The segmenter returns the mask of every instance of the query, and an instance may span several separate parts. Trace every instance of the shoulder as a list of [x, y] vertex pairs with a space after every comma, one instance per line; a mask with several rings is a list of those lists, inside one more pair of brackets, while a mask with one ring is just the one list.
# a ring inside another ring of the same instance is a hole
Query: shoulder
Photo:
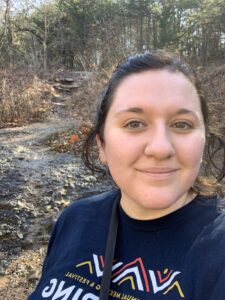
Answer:
[[225, 234], [225, 200], [217, 198], [218, 197], [207, 197], [206, 203], [207, 202], [212, 204], [212, 206], [210, 208], [211, 211], [214, 206], [215, 211], [215, 215], [214, 219], [209, 222], [208, 227], [207, 225], [204, 231], [203, 230], [203, 235], [211, 233], [210, 236], [212, 236], [214, 238], [219, 235], [221, 234], [225, 237], [224, 232]]
[[221, 211], [220, 213], [209, 226], [208, 225], [205, 231], [205, 235], [210, 234], [209, 236], [210, 236], [213, 241], [217, 240], [219, 241], [223, 241], [225, 247], [225, 211]]
[[[190, 250], [191, 253], [194, 254], [197, 259], [201, 260], [200, 257], [205, 260], [206, 258], [217, 257], [217, 263], [220, 256], [222, 260], [225, 260], [225, 250], [224, 252], [225, 244], [225, 212], [223, 204], [223, 200], [215, 198], [211, 198], [213, 199], [207, 198], [209, 199], [204, 199], [206, 205], [207, 201], [211, 202], [212, 206], [208, 206], [208, 211], [215, 211], [208, 219], [208, 223], [206, 224], [201, 232], [195, 240]], [[198, 217], [201, 218], [201, 215]]]
[[89, 217], [93, 216], [96, 217], [99, 215], [106, 214], [111, 212], [111, 209], [115, 199], [120, 195], [120, 191], [116, 188], [115, 190], [99, 194], [76, 200], [63, 211], [60, 216], [59, 219], [64, 220], [65, 218], [67, 219], [71, 217], [74, 218], [79, 217], [79, 220], [84, 214], [86, 219], [88, 214]]
[[[199, 196], [196, 203], [198, 208], [200, 207], [200, 209], [196, 209], [196, 216], [199, 221], [195, 226], [198, 226], [199, 222], [203, 219], [203, 224], [198, 234], [195, 238], [189, 250], [189, 255], [197, 257], [195, 258], [200, 260], [206, 257], [214, 256], [219, 254], [225, 257], [225, 251], [221, 250], [225, 248], [225, 212], [223, 204], [223, 200], [219, 199], [215, 197], [205, 197]], [[207, 251], [204, 250], [207, 249]]]
[[[205, 296], [208, 295], [208, 299], [221, 299], [222, 285], [224, 290], [225, 260], [225, 212], [217, 205], [217, 213], [213, 219], [210, 219], [208, 224], [204, 228], [201, 233], [197, 237], [188, 252], [185, 259], [185, 282], [189, 285], [193, 284], [196, 295], [196, 299], [205, 299]], [[198, 286], [192, 282], [194, 277], [195, 282], [198, 282]], [[212, 293], [216, 295], [215, 297], [211, 297]], [[200, 294], [204, 292], [204, 296]], [[220, 199], [217, 203], [220, 204]], [[220, 295], [220, 298], [217, 296]]]
[[74, 243], [74, 238], [76, 235], [76, 240], [79, 240], [82, 233], [85, 230], [98, 232], [99, 228], [106, 228], [101, 225], [106, 224], [107, 228], [107, 222], [109, 222], [112, 208], [114, 202], [120, 195], [120, 190], [116, 190], [107, 192], [100, 194], [81, 199], [75, 201], [65, 209], [63, 211], [58, 218], [55, 224], [52, 232], [50, 241], [49, 245], [48, 254], [55, 247], [58, 252], [63, 251], [60, 247], [65, 248], [64, 241], [66, 240], [67, 245]]
[[209, 222], [202, 232], [201, 235], [200, 241], [203, 242], [209, 242], [210, 240], [214, 241], [217, 239], [221, 239], [225, 242], [225, 201], [216, 197], [202, 197], [202, 204], [205, 203], [205, 204], [212, 213], [213, 218], [209, 218]]

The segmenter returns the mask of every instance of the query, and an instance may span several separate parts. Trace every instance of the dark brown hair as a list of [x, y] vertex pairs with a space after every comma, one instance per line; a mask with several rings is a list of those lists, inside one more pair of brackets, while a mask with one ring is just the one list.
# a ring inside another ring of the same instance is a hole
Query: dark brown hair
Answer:
[[[202, 177], [198, 177], [193, 188], [200, 193], [205, 189], [206, 184], [205, 175], [209, 178], [214, 178], [217, 183], [225, 177], [225, 144], [221, 138], [214, 133], [210, 132], [209, 125], [208, 109], [206, 100], [202, 94], [199, 82], [196, 75], [190, 66], [182, 60], [179, 56], [160, 50], [150, 51], [143, 54], [138, 54], [129, 57], [117, 66], [113, 73], [111, 78], [102, 93], [97, 108], [93, 126], [84, 143], [82, 154], [82, 158], [86, 166], [93, 171], [104, 172], [106, 171], [97, 163], [96, 155], [95, 142], [96, 135], [98, 134], [102, 142], [104, 142], [104, 127], [107, 115], [112, 103], [114, 94], [123, 79], [132, 74], [139, 73], [150, 70], [167, 70], [171, 72], [179, 72], [185, 75], [192, 83], [196, 88], [200, 101], [204, 122], [206, 129], [206, 144], [204, 154], [204, 161], [201, 173]], [[216, 162], [218, 152], [220, 155], [220, 162], [222, 159], [222, 163], [218, 166]]]

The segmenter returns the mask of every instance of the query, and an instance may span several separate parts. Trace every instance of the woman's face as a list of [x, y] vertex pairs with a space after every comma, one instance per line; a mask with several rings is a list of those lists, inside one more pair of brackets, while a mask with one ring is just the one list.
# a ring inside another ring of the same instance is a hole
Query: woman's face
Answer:
[[183, 74], [164, 70], [152, 70], [128, 76], [120, 83], [115, 92], [112, 103], [107, 116], [104, 129], [104, 143], [97, 137], [102, 162], [106, 163], [115, 182], [122, 191], [121, 204], [126, 213], [130, 216], [137, 219], [151, 219], [160, 217], [178, 209], [191, 200], [189, 191], [198, 174], [205, 143], [205, 128], [198, 95], [194, 86]]

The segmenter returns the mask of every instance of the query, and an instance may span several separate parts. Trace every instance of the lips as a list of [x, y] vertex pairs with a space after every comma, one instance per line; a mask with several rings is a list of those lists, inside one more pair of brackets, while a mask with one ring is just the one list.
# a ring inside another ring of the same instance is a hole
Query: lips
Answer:
[[152, 173], [155, 174], [160, 174], [169, 173], [177, 171], [177, 169], [173, 168], [158, 168], [152, 167], [154, 168], [144, 169], [139, 170], [139, 171]]
[[146, 175], [153, 178], [160, 179], [165, 179], [170, 177], [174, 175], [178, 170], [177, 168], [166, 168], [150, 167], [152, 168], [144, 169], [137, 169], [137, 171]]

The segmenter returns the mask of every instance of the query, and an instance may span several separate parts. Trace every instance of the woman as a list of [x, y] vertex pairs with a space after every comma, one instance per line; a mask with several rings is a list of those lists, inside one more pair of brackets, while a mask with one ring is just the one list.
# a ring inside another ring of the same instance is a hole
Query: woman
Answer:
[[[68, 300], [87, 299], [165, 299], [220, 300], [225, 299], [225, 218], [219, 206], [220, 201], [214, 196], [205, 196], [205, 188], [198, 174], [211, 169], [220, 181], [224, 176], [224, 145], [221, 140], [209, 132], [207, 109], [207, 104], [200, 91], [195, 76], [188, 66], [178, 58], [160, 51], [132, 56], [116, 68], [104, 92], [98, 109], [94, 126], [88, 137], [84, 146], [83, 157], [87, 166], [93, 170], [99, 170], [99, 165], [95, 163], [92, 151], [96, 140], [99, 150], [99, 159], [109, 172], [119, 189], [75, 202], [62, 213], [55, 226], [51, 238], [40, 281], [34, 293], [30, 295], [29, 300], [52, 299]], [[213, 155], [221, 150], [221, 168], [216, 170]]]

